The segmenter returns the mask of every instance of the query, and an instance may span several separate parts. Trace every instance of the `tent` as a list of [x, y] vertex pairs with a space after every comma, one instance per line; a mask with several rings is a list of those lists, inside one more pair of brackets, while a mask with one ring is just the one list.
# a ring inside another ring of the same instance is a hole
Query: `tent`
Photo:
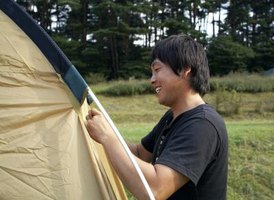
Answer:
[[89, 106], [88, 101], [92, 100], [88, 95], [88, 86], [72, 64], [47, 34], [25, 11], [12, 0], [0, 0], [0, 135], [0, 200], [29, 199], [92, 199], [96, 200], [105, 199], [127, 199], [123, 186], [108, 160], [102, 147], [90, 139], [86, 130], [84, 123], [86, 113]]
[[266, 76], [273, 76], [274, 74], [274, 68], [271, 68], [263, 72], [263, 75]]

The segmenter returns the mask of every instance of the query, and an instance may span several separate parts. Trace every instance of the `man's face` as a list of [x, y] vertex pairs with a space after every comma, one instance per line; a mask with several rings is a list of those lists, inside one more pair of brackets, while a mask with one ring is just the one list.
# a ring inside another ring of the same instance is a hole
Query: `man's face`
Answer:
[[152, 75], [150, 80], [152, 85], [155, 90], [156, 94], [157, 99], [158, 97], [158, 102], [163, 105], [170, 107], [174, 106], [178, 101], [181, 95], [182, 91], [182, 79], [180, 75], [176, 75], [171, 68], [171, 67], [162, 62], [158, 59], [155, 59], [151, 65]]

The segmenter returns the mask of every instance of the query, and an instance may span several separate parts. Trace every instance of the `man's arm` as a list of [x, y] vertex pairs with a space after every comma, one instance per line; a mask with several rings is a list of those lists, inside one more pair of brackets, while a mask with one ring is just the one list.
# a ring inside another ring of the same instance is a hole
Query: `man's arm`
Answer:
[[[113, 131], [100, 112], [94, 109], [89, 112], [89, 118], [86, 125], [88, 131], [91, 137], [96, 141], [102, 144], [109, 159], [118, 175], [122, 181], [132, 194], [139, 199], [149, 199], [149, 198], [136, 170], [128, 156], [122, 145]], [[135, 158], [147, 181], [156, 199], [166, 199], [186, 183], [187, 183], [189, 179], [176, 171], [166, 166], [158, 164], [153, 165], [140, 159], [136, 157]], [[136, 154], [138, 149], [140, 157], [146, 160], [151, 160], [151, 154], [150, 156], [143, 146], [136, 146], [134, 151]]]
[[128, 143], [128, 146], [132, 153], [137, 157], [144, 161], [148, 162], [148, 163], [152, 162], [152, 153], [151, 153], [145, 149], [143, 145], [141, 143], [137, 144], [132, 144]]

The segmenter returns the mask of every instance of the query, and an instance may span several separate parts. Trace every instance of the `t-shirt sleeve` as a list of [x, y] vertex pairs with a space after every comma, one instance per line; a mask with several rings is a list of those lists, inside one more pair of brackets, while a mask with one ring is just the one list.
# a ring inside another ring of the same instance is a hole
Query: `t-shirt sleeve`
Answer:
[[185, 127], [179, 127], [170, 137], [163, 151], [160, 156], [157, 160], [155, 164], [162, 164], [167, 166], [177, 171], [187, 177], [196, 185], [208, 164], [214, 159], [214, 155], [216, 150], [217, 140], [217, 133], [213, 125], [208, 121], [204, 119], [197, 119]]

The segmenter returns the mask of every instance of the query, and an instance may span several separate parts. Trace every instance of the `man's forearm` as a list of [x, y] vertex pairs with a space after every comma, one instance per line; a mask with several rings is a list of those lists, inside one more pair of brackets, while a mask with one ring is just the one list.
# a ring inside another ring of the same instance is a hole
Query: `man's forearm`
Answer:
[[127, 143], [127, 144], [129, 148], [132, 153], [133, 154], [137, 157], [140, 158], [140, 155], [138, 149], [138, 145], [136, 144], [131, 143]]
[[[131, 193], [138, 199], [149, 199], [149, 197], [143, 184], [136, 170], [128, 156], [126, 152], [121, 144], [118, 140], [115, 140], [108, 143], [108, 142], [105, 143], [101, 145], [103, 145], [108, 156], [114, 168], [121, 180]], [[136, 157], [135, 158], [138, 164], [142, 170], [142, 172], [144, 168], [147, 170], [154, 170], [153, 166], [149, 163], [147, 163], [143, 161]], [[131, 144], [130, 143], [129, 147], [131, 151], [136, 152], [137, 145]]]

